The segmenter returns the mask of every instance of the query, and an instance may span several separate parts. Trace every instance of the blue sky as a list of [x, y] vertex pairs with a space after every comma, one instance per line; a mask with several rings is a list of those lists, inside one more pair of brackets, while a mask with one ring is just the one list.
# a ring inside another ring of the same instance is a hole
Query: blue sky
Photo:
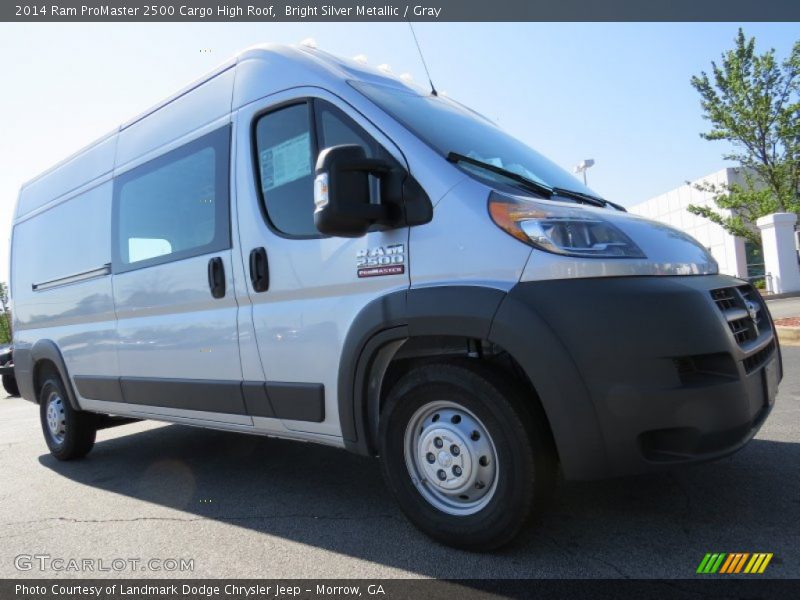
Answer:
[[[588, 173], [589, 185], [609, 199], [629, 206], [723, 167], [724, 144], [703, 141], [698, 134], [705, 129], [696, 92], [689, 85], [690, 76], [706, 69], [732, 44], [739, 23], [700, 23], [678, 24], [419, 23], [416, 29], [437, 88], [479, 111], [568, 170], [584, 158], [595, 158], [596, 164]], [[7, 242], [18, 186], [54, 163], [193, 80], [248, 45], [266, 41], [293, 43], [312, 36], [321, 48], [347, 57], [365, 53], [371, 64], [390, 63], [395, 73], [410, 72], [418, 83], [426, 80], [407, 24], [352, 23], [42, 24], [2, 24], [0, 35], [0, 282], [7, 279]], [[784, 58], [800, 35], [797, 24], [742, 24], [747, 34], [756, 36], [760, 51], [772, 47]]]

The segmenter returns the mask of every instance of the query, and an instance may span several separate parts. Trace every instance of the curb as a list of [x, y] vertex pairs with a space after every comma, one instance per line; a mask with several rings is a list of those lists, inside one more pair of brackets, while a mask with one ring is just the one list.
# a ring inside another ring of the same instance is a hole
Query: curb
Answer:
[[779, 326], [775, 326], [778, 338], [781, 344], [796, 345], [800, 345], [800, 327], [795, 327]]

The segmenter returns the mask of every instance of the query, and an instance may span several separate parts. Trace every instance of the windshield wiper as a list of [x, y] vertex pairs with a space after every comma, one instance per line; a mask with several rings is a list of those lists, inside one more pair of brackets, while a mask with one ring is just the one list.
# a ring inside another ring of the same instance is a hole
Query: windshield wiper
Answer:
[[600, 207], [604, 207], [610, 204], [608, 201], [582, 193], [556, 187], [553, 190], [554, 195], [573, 199], [579, 202]]
[[449, 152], [446, 157], [449, 162], [456, 163], [462, 162], [467, 163], [497, 174], [517, 183], [528, 190], [548, 198], [552, 197], [555, 194], [553, 189], [516, 173], [495, 165], [454, 152]]
[[625, 208], [609, 201], [580, 192], [573, 191], [558, 187], [550, 187], [503, 168], [459, 153], [449, 152], [447, 156], [447, 160], [454, 163], [463, 162], [470, 164], [500, 175], [539, 195], [543, 195], [549, 199], [556, 196], [572, 199], [580, 203], [601, 207], [609, 206], [623, 212], [627, 212]]
[[577, 201], [601, 207], [609, 206], [619, 211], [626, 212], [628, 211], [622, 206], [604, 199], [583, 193], [556, 187], [553, 190], [555, 195], [571, 198]]

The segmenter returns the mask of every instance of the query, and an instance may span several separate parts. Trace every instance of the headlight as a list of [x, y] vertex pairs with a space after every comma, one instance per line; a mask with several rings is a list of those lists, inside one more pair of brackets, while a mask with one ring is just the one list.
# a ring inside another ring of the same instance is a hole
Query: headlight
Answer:
[[544, 202], [492, 193], [489, 199], [489, 212], [496, 225], [517, 239], [542, 250], [562, 255], [605, 258], [646, 258], [645, 254], [625, 233], [593, 211], [576, 208], [557, 203]]

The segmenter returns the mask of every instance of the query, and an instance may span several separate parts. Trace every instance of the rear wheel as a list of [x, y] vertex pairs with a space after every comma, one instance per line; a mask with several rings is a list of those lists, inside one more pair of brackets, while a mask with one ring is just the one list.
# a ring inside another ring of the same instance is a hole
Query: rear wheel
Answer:
[[45, 439], [52, 455], [59, 460], [70, 460], [84, 457], [93, 448], [97, 429], [97, 419], [95, 414], [75, 410], [71, 406], [62, 383], [58, 377], [50, 376], [43, 384], [39, 395], [40, 415], [41, 424]]
[[474, 361], [428, 364], [417, 368], [399, 380], [391, 391], [381, 414], [381, 459], [384, 476], [408, 518], [426, 534], [445, 544], [472, 550], [490, 550], [505, 544], [517, 536], [540, 510], [552, 491], [555, 479], [555, 455], [549, 433], [541, 417], [531, 407], [533, 402], [508, 376]]
[[2, 375], [2, 383], [3, 387], [7, 393], [11, 396], [19, 396], [19, 390], [18, 385], [16, 379], [14, 375], [10, 373]]

